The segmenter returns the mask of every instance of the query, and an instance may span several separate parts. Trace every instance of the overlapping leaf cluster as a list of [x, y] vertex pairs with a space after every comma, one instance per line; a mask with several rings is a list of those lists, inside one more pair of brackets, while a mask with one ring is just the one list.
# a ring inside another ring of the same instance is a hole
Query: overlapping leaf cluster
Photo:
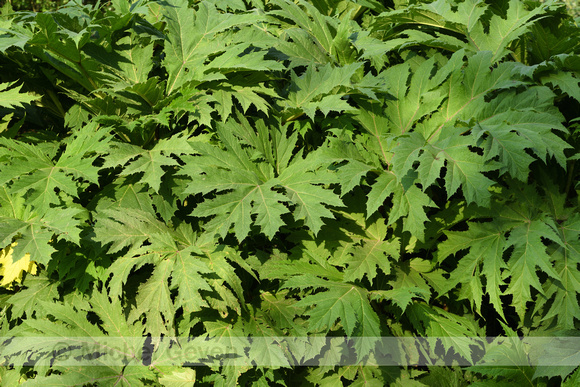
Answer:
[[[575, 383], [580, 372], [576, 367], [430, 368], [362, 366], [380, 359], [382, 336], [440, 338], [421, 347], [399, 348], [406, 362], [476, 362], [487, 344], [471, 345], [461, 338], [506, 335], [569, 336], [580, 324], [580, 218], [578, 214], [578, 109], [580, 102], [578, 29], [563, 8], [551, 2], [449, 1], [256, 1], [116, 0], [100, 8], [73, 2], [57, 11], [37, 14], [2, 11], [0, 32], [0, 246], [2, 250], [1, 336], [21, 338], [2, 346], [1, 384], [148, 384], [165, 385], [342, 384], [371, 382], [378, 385], [452, 383]], [[193, 336], [199, 341], [219, 338], [254, 362], [244, 366], [228, 362], [228, 351], [197, 360], [206, 365], [192, 368], [192, 359], [173, 359], [167, 352], [168, 340]], [[83, 345], [98, 345], [92, 356], [100, 357], [107, 338], [121, 340], [130, 355], [125, 365], [73, 366], [61, 360], [84, 357]], [[523, 362], [526, 358], [521, 347], [490, 348], [483, 361]], [[353, 348], [318, 345], [306, 339], [320, 336], [353, 338]], [[74, 337], [78, 341], [54, 354], [49, 343]], [[293, 367], [311, 362], [336, 365], [325, 367]], [[281, 337], [300, 338], [284, 343]]]

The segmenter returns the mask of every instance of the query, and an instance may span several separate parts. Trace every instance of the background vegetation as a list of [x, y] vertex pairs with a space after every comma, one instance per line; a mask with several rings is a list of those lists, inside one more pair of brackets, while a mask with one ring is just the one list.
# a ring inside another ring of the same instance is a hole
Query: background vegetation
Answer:
[[[69, 0], [2, 0], [11, 5], [13, 9], [18, 11], [27, 10], [31, 10], [37, 12], [55, 10], [66, 3]], [[565, 3], [571, 15], [575, 17], [580, 17], [580, 2], [575, 0], [564, 0], [563, 3]], [[97, 4], [97, 0], [83, 0], [83, 4]], [[106, 1], [100, 3], [105, 5], [110, 2]]]
[[31, 11], [38, 12], [55, 10], [67, 2], [69, 0], [4, 0], [5, 3], [10, 4], [12, 8], [16, 11]]
[[[578, 385], [580, 306], [580, 29], [561, 3], [511, 0], [372, 1], [208, 0], [113, 0], [105, 7], [69, 2], [53, 12], [14, 12], [5, 5], [0, 16], [0, 259], [0, 385], [249, 385], [493, 386]], [[172, 356], [177, 347], [204, 348], [208, 338], [223, 344], [217, 352]], [[384, 337], [410, 338], [412, 345], [382, 346]], [[533, 346], [518, 338], [549, 340], [547, 345]], [[396, 355], [396, 368], [375, 363]], [[108, 338], [124, 344], [118, 351], [107, 344]]]

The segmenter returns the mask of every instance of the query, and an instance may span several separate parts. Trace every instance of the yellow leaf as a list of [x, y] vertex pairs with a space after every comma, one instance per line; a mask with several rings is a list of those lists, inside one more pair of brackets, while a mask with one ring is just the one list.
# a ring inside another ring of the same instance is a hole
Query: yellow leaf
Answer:
[[26, 254], [21, 259], [14, 263], [12, 259], [13, 251], [13, 247], [17, 245], [17, 242], [16, 242], [0, 251], [0, 275], [4, 277], [0, 282], [0, 286], [5, 287], [11, 287], [11, 285], [14, 281], [21, 282], [23, 276], [23, 272], [27, 272], [33, 274], [37, 274], [37, 266], [36, 262], [30, 260], [30, 254]]

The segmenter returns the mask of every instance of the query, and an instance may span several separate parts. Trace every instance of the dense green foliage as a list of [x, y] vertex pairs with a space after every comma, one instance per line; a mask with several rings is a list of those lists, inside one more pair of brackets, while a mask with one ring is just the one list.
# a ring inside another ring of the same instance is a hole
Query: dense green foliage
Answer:
[[45, 11], [51, 11], [55, 10], [64, 5], [68, 1], [64, 0], [8, 0], [4, 2], [8, 4], [15, 10], [18, 11], [32, 11], [36, 12]]
[[[1, 385], [193, 385], [468, 385], [542, 385], [549, 383], [574, 385], [580, 376], [577, 366], [543, 367], [394, 367], [362, 366], [376, 358], [381, 336], [441, 338], [425, 348], [401, 347], [410, 365], [419, 357], [437, 360], [450, 355], [464, 364], [477, 360], [477, 349], [456, 339], [466, 336], [574, 336], [580, 323], [580, 217], [579, 206], [580, 31], [564, 7], [553, 2], [454, 0], [377, 2], [373, 0], [309, 1], [270, 0], [137, 1], [115, 0], [107, 8], [70, 3], [53, 13], [12, 12], [6, 5], [0, 20], [0, 160], [1, 333], [3, 337], [122, 337], [136, 353], [132, 364], [73, 367], [59, 364], [58, 356], [31, 340], [28, 346], [6, 345], [2, 352]], [[234, 347], [245, 348], [259, 366], [235, 366], [223, 359], [192, 368], [186, 364], [162, 365], [167, 360], [160, 337], [226, 337]], [[261, 346], [252, 337], [311, 337], [315, 336], [366, 337], [353, 343], [358, 364], [338, 365], [343, 347]], [[484, 361], [533, 357], [520, 346], [503, 344], [500, 353], [489, 351]], [[151, 336], [152, 359], [148, 363], [130, 338]], [[325, 367], [291, 367], [313, 358], [327, 361]], [[50, 358], [48, 365], [20, 360]]]

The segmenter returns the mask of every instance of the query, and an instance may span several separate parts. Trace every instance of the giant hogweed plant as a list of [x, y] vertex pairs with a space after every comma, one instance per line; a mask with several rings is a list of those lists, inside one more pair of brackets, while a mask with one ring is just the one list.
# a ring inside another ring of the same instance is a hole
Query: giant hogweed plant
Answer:
[[[552, 2], [492, 1], [260, 1], [115, 1], [103, 9], [71, 1], [58, 11], [43, 13], [13, 12], [5, 5], [0, 22], [0, 246], [2, 361], [2, 385], [237, 385], [354, 385], [575, 384], [580, 376], [574, 362], [553, 367], [537, 366], [523, 345], [505, 344], [486, 353], [483, 360], [499, 360], [503, 367], [452, 365], [474, 363], [482, 350], [460, 338], [495, 336], [573, 336], [580, 321], [580, 218], [578, 206], [579, 31], [563, 7]], [[185, 359], [168, 361], [164, 343], [174, 337], [220, 338], [246, 353], [255, 363], [240, 366], [218, 356], [194, 367]], [[57, 338], [103, 343], [106, 338], [120, 338], [132, 354], [126, 365], [74, 366], [59, 361], [83, 355], [77, 345], [55, 350], [46, 344]], [[410, 366], [420, 360], [456, 359], [445, 367], [374, 367], [383, 336], [439, 338], [425, 347], [403, 346], [399, 349]], [[348, 347], [300, 344], [302, 339], [317, 337], [354, 338], [355, 362], [340, 362]], [[323, 359], [324, 367], [295, 367], [298, 363]], [[262, 344], [256, 338], [272, 338], [278, 345]], [[140, 337], [150, 337], [147, 347], [137, 343]], [[300, 338], [291, 345], [279, 339]]]

